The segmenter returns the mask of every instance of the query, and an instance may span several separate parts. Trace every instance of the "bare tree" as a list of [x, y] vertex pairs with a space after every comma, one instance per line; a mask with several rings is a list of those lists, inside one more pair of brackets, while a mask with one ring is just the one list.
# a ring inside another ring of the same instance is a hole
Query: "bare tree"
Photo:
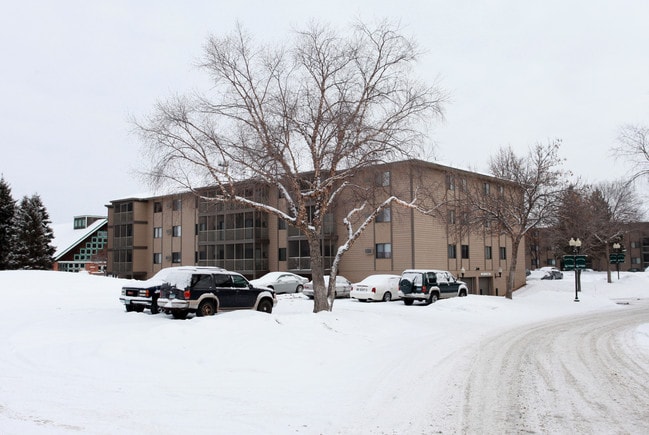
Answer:
[[632, 172], [629, 183], [641, 178], [647, 178], [649, 175], [649, 127], [640, 125], [625, 125], [620, 130], [618, 137], [618, 144], [611, 149], [616, 158], [622, 158], [631, 164]]
[[510, 147], [501, 148], [490, 160], [489, 166], [491, 174], [495, 177], [508, 182], [501, 186], [494, 193], [488, 185], [476, 186], [471, 192], [468, 199], [471, 205], [474, 223], [493, 222], [497, 225], [494, 229], [511, 238], [512, 250], [506, 284], [506, 297], [511, 299], [513, 290], [516, 286], [515, 273], [518, 262], [519, 246], [529, 231], [549, 221], [555, 212], [559, 196], [564, 189], [566, 172], [561, 169], [563, 161], [559, 156], [560, 141], [556, 140], [545, 144], [537, 144], [530, 148], [527, 156], [517, 156]]
[[[217, 192], [207, 200], [230, 201], [275, 215], [301, 231], [308, 240], [314, 289], [314, 312], [332, 309], [335, 277], [340, 259], [380, 210], [399, 199], [392, 196], [381, 202], [356, 225], [350, 223], [368, 205], [358, 204], [343, 219], [347, 232], [337, 251], [330, 273], [329, 288], [325, 290], [321, 240], [323, 226], [336, 201], [349, 186], [355, 174], [378, 163], [409, 157], [422, 150], [422, 127], [441, 114], [445, 95], [437, 85], [428, 86], [412, 78], [411, 68], [418, 56], [416, 44], [401, 34], [399, 27], [383, 21], [373, 28], [358, 22], [345, 35], [330, 27], [314, 23], [297, 32], [291, 42], [274, 48], [256, 43], [239, 25], [231, 35], [208, 38], [201, 67], [212, 76], [214, 86], [210, 92], [190, 97], [178, 97], [159, 103], [150, 118], [135, 124], [148, 149], [152, 164], [148, 173], [155, 185], [170, 184], [198, 192], [198, 186], [213, 186]], [[247, 178], [277, 189], [286, 202], [286, 208], [275, 207], [240, 195], [235, 186]]]
[[592, 245], [601, 249], [604, 253], [607, 266], [607, 281], [611, 284], [611, 270], [609, 260], [610, 248], [613, 243], [621, 241], [633, 222], [637, 222], [640, 218], [640, 202], [634, 190], [626, 181], [622, 180], [607, 182], [602, 182], [591, 187], [591, 191], [588, 201], [589, 205], [588, 209], [590, 218], [586, 223], [586, 233], [592, 240]]

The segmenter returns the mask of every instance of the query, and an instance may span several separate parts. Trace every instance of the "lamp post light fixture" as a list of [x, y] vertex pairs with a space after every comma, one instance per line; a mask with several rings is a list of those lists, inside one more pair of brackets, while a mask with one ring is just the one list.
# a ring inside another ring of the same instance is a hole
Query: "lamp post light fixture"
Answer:
[[[572, 247], [573, 253], [573, 260], [576, 267], [576, 257], [579, 252], [582, 242], [578, 237], [577, 239], [571, 238], [568, 244]], [[574, 301], [579, 303], [578, 291], [579, 293], [579, 274], [580, 270], [575, 267], [574, 273], [575, 275], [575, 297]]]
[[462, 277], [463, 279], [466, 271], [464, 267], [463, 266], [460, 270], [461, 279]]
[[501, 277], [502, 277], [502, 273], [503, 271], [502, 267], [499, 267], [498, 270], [498, 276]]

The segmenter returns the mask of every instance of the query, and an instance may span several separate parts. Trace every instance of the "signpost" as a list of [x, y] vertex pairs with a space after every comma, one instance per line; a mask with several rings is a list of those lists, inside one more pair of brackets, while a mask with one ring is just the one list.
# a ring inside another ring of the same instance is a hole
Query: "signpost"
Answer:
[[624, 252], [620, 252], [618, 253], [611, 253], [609, 256], [609, 260], [610, 264], [615, 264], [616, 266], [618, 281], [619, 279], [619, 273], [620, 263], [624, 263], [625, 261], [625, 254]]

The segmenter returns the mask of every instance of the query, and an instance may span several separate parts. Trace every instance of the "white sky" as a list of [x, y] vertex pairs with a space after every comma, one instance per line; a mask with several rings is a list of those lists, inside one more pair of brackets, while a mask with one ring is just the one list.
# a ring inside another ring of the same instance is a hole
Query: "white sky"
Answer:
[[358, 17], [366, 21], [384, 17], [399, 19], [426, 52], [420, 64], [420, 73], [429, 83], [437, 79], [451, 94], [445, 121], [431, 131], [441, 163], [484, 171], [486, 159], [500, 146], [510, 145], [523, 154], [529, 145], [559, 137], [563, 142], [562, 154], [575, 174], [589, 181], [610, 180], [625, 175], [625, 164], [613, 160], [609, 152], [620, 126], [626, 123], [649, 123], [649, 31], [647, 27], [649, 1], [496, 1], [484, 2], [424, 0], [381, 1], [332, 0], [327, 2], [281, 1], [113, 1], [107, 2], [26, 0], [4, 5], [0, 19], [0, 52], [3, 58], [0, 79], [0, 129], [2, 133], [0, 171], [9, 182], [15, 199], [38, 192], [55, 223], [69, 222], [78, 214], [105, 214], [105, 203], [146, 190], [132, 172], [138, 167], [140, 147], [128, 121], [130, 115], [141, 116], [149, 112], [156, 100], [206, 84], [205, 79], [193, 66], [208, 35], [231, 32], [237, 19], [252, 33], [266, 39], [282, 40], [292, 28], [312, 18], [343, 25]]
[[528, 279], [528, 284], [509, 300], [502, 297], [473, 295], [406, 307], [401, 301], [362, 303], [352, 299], [337, 299], [332, 312], [312, 313], [314, 303], [301, 294], [280, 295], [272, 315], [246, 310], [175, 321], [171, 315], [127, 312], [119, 301], [120, 289], [128, 281], [82, 274], [45, 271], [0, 271], [0, 431], [4, 434], [275, 434], [479, 434], [522, 433], [579, 434], [649, 434], [647, 375], [649, 371], [649, 273], [622, 272], [607, 285], [605, 272], [583, 272], [580, 302], [574, 302], [574, 273], [566, 272], [563, 280], [541, 280], [537, 270]]

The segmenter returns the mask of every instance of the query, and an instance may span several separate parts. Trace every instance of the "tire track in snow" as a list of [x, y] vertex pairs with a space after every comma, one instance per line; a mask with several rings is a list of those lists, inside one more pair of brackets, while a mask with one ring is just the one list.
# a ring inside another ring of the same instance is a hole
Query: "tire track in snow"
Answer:
[[629, 307], [570, 318], [557, 319], [510, 331], [483, 341], [475, 355], [473, 366], [466, 378], [458, 430], [463, 433], [649, 433], [649, 355], [634, 343], [633, 332], [639, 324], [649, 323], [649, 301], [638, 301]]

